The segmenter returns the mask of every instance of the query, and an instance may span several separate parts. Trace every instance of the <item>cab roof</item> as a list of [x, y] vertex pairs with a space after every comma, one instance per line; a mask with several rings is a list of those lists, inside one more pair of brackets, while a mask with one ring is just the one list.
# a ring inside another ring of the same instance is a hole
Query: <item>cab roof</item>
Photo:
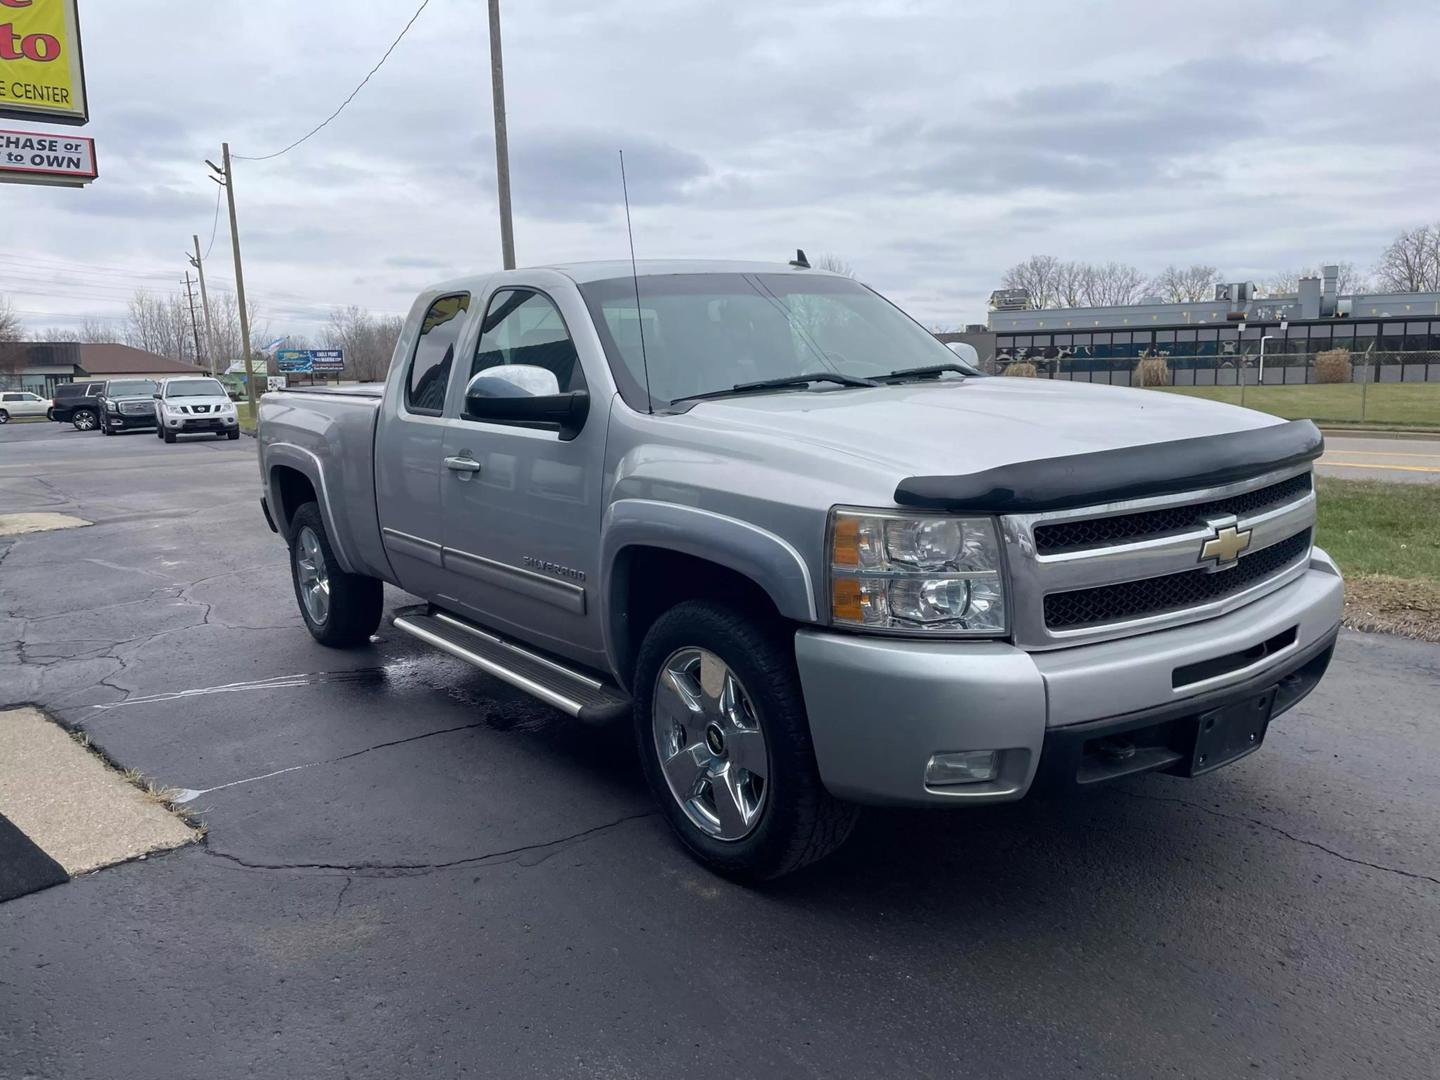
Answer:
[[[522, 276], [529, 271], [552, 271], [568, 277], [577, 284], [632, 277], [632, 265], [629, 260], [611, 260], [544, 264], [491, 274], [469, 275], [433, 285], [428, 291], [474, 291], [481, 285], [495, 278], [510, 275]], [[633, 272], [642, 277], [695, 274], [805, 274], [839, 276], [817, 268], [801, 268], [783, 263], [752, 261], [675, 259], [671, 260], [638, 260]]]

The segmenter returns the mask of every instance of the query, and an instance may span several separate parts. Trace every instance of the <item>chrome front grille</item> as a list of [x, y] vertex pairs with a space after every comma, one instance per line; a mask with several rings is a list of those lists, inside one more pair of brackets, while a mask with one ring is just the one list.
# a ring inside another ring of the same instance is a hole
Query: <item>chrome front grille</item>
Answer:
[[1051, 630], [1100, 625], [1134, 619], [1143, 616], [1192, 608], [1231, 596], [1269, 578], [1309, 554], [1311, 535], [1309, 529], [1250, 555], [1242, 555], [1234, 567], [1220, 572], [1201, 569], [1099, 587], [1048, 594], [1044, 598], [1045, 625]]
[[[1004, 517], [1003, 532], [1014, 600], [1013, 621], [1016, 643], [1030, 648], [1051, 648], [1130, 635], [1207, 618], [1234, 609], [1298, 577], [1308, 564], [1315, 518], [1315, 501], [1309, 465], [1208, 489], [1076, 509]], [[1207, 542], [1232, 529], [1248, 536], [1248, 544], [1235, 560], [1223, 566], [1203, 554]]]
[[1273, 484], [1233, 496], [1208, 502], [1121, 515], [1037, 525], [1034, 532], [1036, 551], [1042, 554], [1068, 550], [1097, 547], [1202, 527], [1210, 518], [1227, 515], [1247, 516], [1303, 498], [1312, 488], [1311, 474], [1306, 472]]
[[144, 402], [126, 402], [121, 404], [120, 409], [121, 413], [127, 415], [142, 415], [154, 412], [153, 406]]

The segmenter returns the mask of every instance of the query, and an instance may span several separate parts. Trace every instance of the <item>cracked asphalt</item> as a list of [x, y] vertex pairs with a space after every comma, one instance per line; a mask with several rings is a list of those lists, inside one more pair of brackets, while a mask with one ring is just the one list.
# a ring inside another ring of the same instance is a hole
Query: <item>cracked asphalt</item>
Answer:
[[260, 518], [253, 441], [164, 444], [146, 434], [108, 438], [46, 423], [0, 427], [0, 509], [79, 513], [95, 526], [0, 541], [0, 704], [34, 703], [90, 736], [115, 762], [184, 792], [209, 829], [204, 844], [108, 869], [0, 906], [0, 1075], [7, 1077], [677, 1077], [921, 1076], [1434, 1077], [1440, 1051], [1440, 646], [1346, 632], [1327, 681], [1298, 709], [1275, 721], [1262, 753], [1200, 781], [1151, 776], [1082, 799], [945, 814], [871, 812], [837, 858], [765, 890], [748, 891], [706, 874], [681, 854], [651, 809], [625, 732], [588, 729], [385, 627], [372, 647], [343, 654], [313, 644], [296, 612], [282, 547]]

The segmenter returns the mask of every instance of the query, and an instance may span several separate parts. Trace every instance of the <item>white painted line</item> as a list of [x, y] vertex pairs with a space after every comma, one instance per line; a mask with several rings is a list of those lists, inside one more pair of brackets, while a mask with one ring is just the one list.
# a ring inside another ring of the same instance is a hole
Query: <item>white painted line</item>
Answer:
[[196, 840], [199, 835], [180, 818], [127, 780], [34, 708], [0, 711], [0, 812], [72, 876], [131, 859], [152, 851], [173, 849]]
[[298, 687], [309, 685], [315, 676], [310, 674], [274, 676], [268, 679], [226, 684], [217, 686], [131, 697], [121, 701], [95, 705], [91, 707], [98, 710], [109, 710], [139, 704], [150, 704], [206, 695]]

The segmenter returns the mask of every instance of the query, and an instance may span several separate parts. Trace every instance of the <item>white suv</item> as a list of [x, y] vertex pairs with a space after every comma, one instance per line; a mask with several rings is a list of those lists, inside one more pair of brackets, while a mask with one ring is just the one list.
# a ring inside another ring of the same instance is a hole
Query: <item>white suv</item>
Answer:
[[45, 417], [50, 409], [50, 402], [31, 392], [15, 392], [7, 391], [0, 394], [0, 424], [5, 424], [13, 417]]
[[156, 435], [168, 443], [174, 443], [179, 434], [202, 432], [238, 439], [240, 434], [236, 409], [221, 383], [212, 377], [174, 377], [163, 381], [156, 396]]

